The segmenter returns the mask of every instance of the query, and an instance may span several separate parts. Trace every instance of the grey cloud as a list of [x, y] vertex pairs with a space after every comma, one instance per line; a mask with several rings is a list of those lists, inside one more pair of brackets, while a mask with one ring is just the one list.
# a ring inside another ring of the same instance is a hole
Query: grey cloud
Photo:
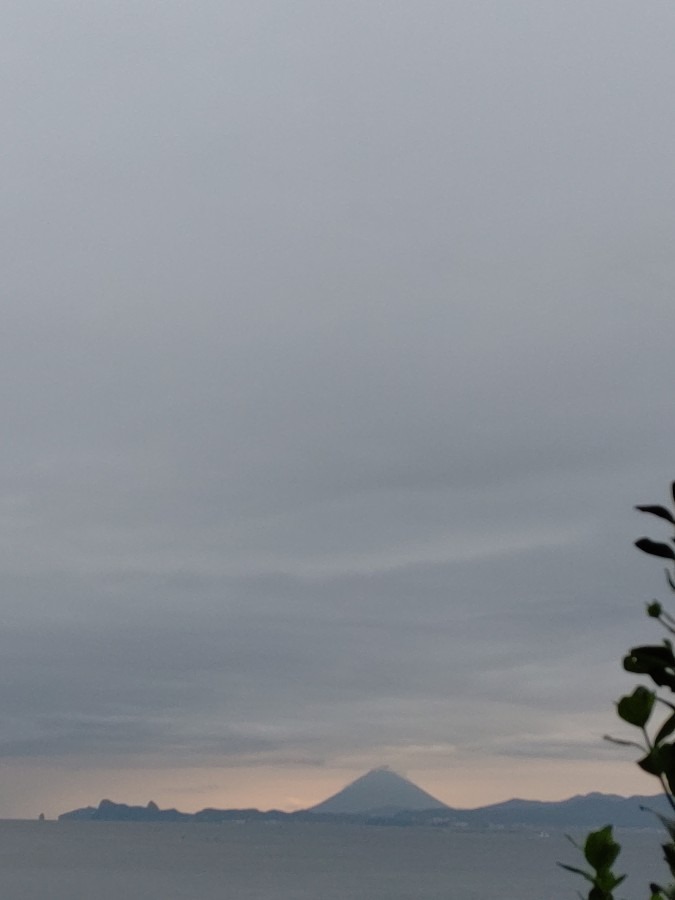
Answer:
[[6, 248], [0, 364], [3, 459], [0, 469], [0, 712], [8, 721], [3, 754], [55, 753], [163, 754], [172, 758], [321, 763], [393, 747], [433, 746], [464, 754], [479, 742], [497, 752], [565, 756], [570, 716], [608, 716], [621, 686], [619, 659], [629, 644], [654, 636], [640, 606], [661, 588], [658, 571], [629, 548], [644, 527], [630, 506], [661, 500], [672, 475], [673, 194], [671, 97], [673, 7], [602, 2], [584, 8], [522, 0], [514, 4], [429, 1], [393, 9], [371, 1], [325, 7], [308, 2], [124, 3], [64, 10], [37, 3], [5, 4], [0, 40], [9, 75], [0, 90], [7, 107], [1, 230]]
[[[591, 741], [557, 741], [549, 739], [529, 742], [521, 737], [518, 741], [518, 744], [507, 747], [502, 746], [498, 748], [499, 755], [510, 756], [517, 758], [594, 760], [605, 759], [609, 761], [616, 761], [620, 752], [618, 747], [614, 744], [597, 740]], [[628, 756], [625, 750], [623, 756]]]

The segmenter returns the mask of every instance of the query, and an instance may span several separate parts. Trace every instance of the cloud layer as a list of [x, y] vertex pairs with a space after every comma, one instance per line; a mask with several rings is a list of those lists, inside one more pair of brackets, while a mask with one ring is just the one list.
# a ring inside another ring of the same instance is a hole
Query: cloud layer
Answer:
[[434, 2], [420, 4], [275, 2], [7, 4], [0, 31], [4, 64], [3, 328], [0, 337], [0, 405], [4, 438], [0, 477], [1, 757], [14, 763], [130, 767], [147, 757], [167, 766], [345, 766], [398, 760], [420, 771], [478, 758], [604, 759], [600, 735], [614, 725], [610, 702], [622, 691], [618, 660], [629, 643], [654, 634], [640, 618], [640, 604], [660, 588], [658, 569], [629, 549], [644, 526], [630, 506], [663, 500], [673, 469], [672, 364], [675, 217], [672, 4], [511, 2]]

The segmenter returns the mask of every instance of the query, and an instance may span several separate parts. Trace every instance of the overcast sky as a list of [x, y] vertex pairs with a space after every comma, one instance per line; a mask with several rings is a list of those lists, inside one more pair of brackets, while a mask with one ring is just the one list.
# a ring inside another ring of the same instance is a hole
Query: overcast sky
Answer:
[[675, 314], [675, 5], [669, 0], [414, 0], [5, 0], [0, 18], [3, 295], [0, 335], [0, 816], [53, 814], [102, 799], [180, 806], [309, 806], [374, 765], [389, 764], [450, 804], [471, 806], [513, 796], [560, 797], [591, 790], [655, 793], [657, 786], [601, 735], [620, 732], [612, 702], [634, 684], [619, 663], [629, 645], [661, 636], [643, 615], [643, 601], [666, 596], [660, 566], [630, 548], [633, 538], [662, 531], [631, 509], [635, 503], [664, 502], [675, 471], [674, 364]]

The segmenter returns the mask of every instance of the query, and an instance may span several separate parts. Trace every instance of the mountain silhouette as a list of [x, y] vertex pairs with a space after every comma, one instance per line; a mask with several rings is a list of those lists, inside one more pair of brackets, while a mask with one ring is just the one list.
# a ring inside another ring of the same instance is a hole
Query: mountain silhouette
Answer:
[[447, 806], [405, 778], [399, 775], [387, 767], [379, 767], [368, 772], [349, 784], [345, 788], [308, 810], [308, 812], [327, 814], [354, 814], [391, 815], [399, 811], [416, 811], [436, 809], [447, 809]]
[[171, 809], [161, 809], [152, 801], [145, 806], [132, 806], [103, 799], [97, 807], [89, 806], [61, 814], [58, 820], [140, 822], [300, 822], [312, 823], [335, 822], [356, 824], [410, 826], [441, 826], [482, 831], [494, 827], [509, 829], [574, 828], [598, 828], [609, 822], [620, 828], [658, 828], [660, 816], [668, 816], [670, 811], [664, 795], [622, 797], [614, 795], [593, 794], [573, 797], [563, 801], [538, 801], [515, 799], [475, 809], [456, 809], [445, 805], [406, 779], [384, 767], [368, 773], [313, 808], [291, 812], [250, 809], [205, 809], [193, 814]]

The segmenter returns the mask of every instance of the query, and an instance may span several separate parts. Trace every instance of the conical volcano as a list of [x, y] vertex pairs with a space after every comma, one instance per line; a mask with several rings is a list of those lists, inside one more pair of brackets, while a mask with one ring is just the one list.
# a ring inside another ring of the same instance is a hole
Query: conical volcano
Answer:
[[401, 811], [416, 811], [448, 808], [444, 804], [408, 780], [386, 767], [380, 767], [370, 771], [349, 784], [343, 789], [309, 810], [314, 813], [392, 815]]

